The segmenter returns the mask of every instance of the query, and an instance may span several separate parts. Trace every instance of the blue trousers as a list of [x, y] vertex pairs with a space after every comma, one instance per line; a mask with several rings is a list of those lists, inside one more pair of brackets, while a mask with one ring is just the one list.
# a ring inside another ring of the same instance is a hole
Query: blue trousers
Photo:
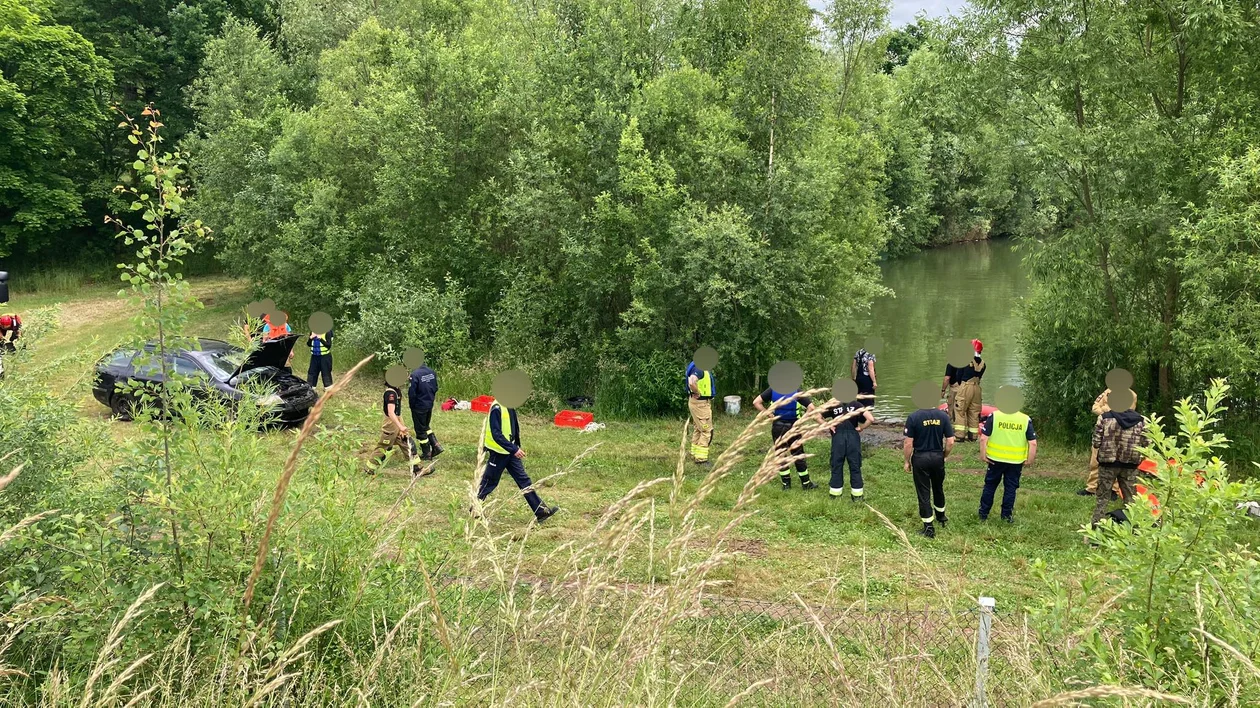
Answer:
[[478, 496], [479, 500], [485, 500], [497, 487], [501, 479], [502, 473], [506, 470], [516, 483], [520, 489], [525, 490], [524, 496], [532, 511], [537, 513], [542, 505], [542, 501], [537, 493], [531, 489], [532, 482], [525, 470], [523, 461], [511, 455], [488, 451], [487, 465], [479, 486]]
[[1023, 463], [1009, 463], [990, 461], [985, 476], [984, 484], [979, 507], [979, 514], [981, 518], [987, 518], [992, 508], [997, 486], [1000, 481], [1003, 485], [1003, 496], [1001, 504], [1001, 516], [1006, 517], [1012, 516], [1022, 471]]
[[831, 475], [829, 487], [830, 496], [841, 496], [844, 488], [844, 466], [847, 460], [850, 476], [850, 492], [852, 497], [861, 497], [864, 493], [862, 472], [861, 439], [855, 429], [841, 427], [832, 436], [830, 460]]

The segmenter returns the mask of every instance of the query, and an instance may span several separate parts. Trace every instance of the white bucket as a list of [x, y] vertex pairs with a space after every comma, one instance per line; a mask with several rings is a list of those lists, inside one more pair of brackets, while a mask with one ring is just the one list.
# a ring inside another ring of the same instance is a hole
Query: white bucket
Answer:
[[728, 415], [737, 415], [740, 413], [741, 401], [741, 397], [732, 395], [724, 397], [725, 410]]

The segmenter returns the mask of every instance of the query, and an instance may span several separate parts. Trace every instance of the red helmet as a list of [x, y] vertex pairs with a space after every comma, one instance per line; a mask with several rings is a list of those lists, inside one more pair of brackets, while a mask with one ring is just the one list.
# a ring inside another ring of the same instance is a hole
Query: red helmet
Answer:
[[976, 354], [982, 353], [983, 349], [983, 345], [980, 339], [973, 339], [972, 342], [973, 347]]
[[7, 328], [5, 329], [12, 327], [14, 323], [14, 317], [10, 315], [0, 315], [0, 327]]

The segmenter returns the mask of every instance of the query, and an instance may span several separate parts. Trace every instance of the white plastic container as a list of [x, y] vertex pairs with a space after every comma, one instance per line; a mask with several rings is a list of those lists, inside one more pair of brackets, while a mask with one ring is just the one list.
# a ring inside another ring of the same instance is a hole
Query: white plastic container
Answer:
[[740, 414], [741, 404], [741, 397], [733, 395], [724, 397], [725, 408], [726, 414], [734, 416]]

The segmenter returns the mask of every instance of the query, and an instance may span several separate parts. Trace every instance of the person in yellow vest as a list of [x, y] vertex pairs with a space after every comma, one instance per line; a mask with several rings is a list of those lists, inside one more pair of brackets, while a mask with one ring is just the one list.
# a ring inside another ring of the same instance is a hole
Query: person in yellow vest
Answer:
[[1003, 483], [1003, 496], [1001, 504], [1001, 518], [1008, 523], [1014, 523], [1013, 512], [1024, 464], [1032, 464], [1035, 459], [1037, 447], [1036, 436], [1031, 418], [1022, 412], [1023, 397], [1018, 388], [1011, 386], [1002, 386], [997, 395], [997, 409], [983, 420], [980, 433], [980, 460], [988, 465], [979, 506], [979, 517], [982, 522], [988, 520], [998, 483]]
[[688, 395], [688, 404], [692, 427], [691, 456], [697, 464], [708, 465], [713, 432], [712, 402], [716, 393], [715, 381], [712, 370], [716, 364], [717, 352], [710, 347], [702, 347], [695, 352], [692, 362], [686, 368], [686, 379]]
[[546, 505], [535, 490], [524, 466], [525, 452], [521, 446], [521, 436], [516, 407], [524, 403], [532, 389], [528, 376], [517, 369], [497, 375], [492, 387], [492, 392], [495, 397], [484, 423], [481, 443], [487, 454], [486, 466], [479, 485], [477, 497], [482, 502], [496, 489], [505, 469], [521, 490], [526, 501], [540, 523], [557, 513], [559, 508]]
[[982, 400], [981, 379], [987, 366], [981, 357], [983, 346], [979, 339], [972, 339], [974, 351], [973, 360], [956, 371], [958, 387], [956, 395], [956, 412], [953, 420], [959, 440], [974, 441], [979, 433], [980, 418], [982, 410]]

